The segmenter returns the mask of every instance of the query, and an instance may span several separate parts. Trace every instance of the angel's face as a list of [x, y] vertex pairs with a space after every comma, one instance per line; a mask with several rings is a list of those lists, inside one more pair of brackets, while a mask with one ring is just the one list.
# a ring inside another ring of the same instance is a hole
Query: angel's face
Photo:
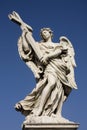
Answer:
[[47, 39], [51, 38], [51, 35], [49, 31], [47, 30], [43, 30], [42, 32], [42, 36], [44, 40], [49, 40]]

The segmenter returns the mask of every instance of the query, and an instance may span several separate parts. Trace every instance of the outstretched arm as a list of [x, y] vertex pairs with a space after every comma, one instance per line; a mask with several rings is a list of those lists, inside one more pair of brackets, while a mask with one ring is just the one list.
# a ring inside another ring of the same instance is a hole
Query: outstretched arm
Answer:
[[48, 63], [50, 59], [56, 58], [62, 54], [63, 52], [63, 50], [59, 48], [60, 49], [57, 49], [53, 51], [48, 54], [45, 54], [41, 60], [42, 63], [47, 64]]
[[58, 57], [62, 52], [62, 50], [60, 49], [58, 49], [54, 51], [53, 52], [48, 54], [48, 58], [50, 59]]
[[25, 31], [26, 33], [26, 38], [27, 42], [32, 48], [35, 53], [36, 57], [37, 55], [37, 57], [39, 61], [42, 57], [42, 54], [38, 46], [37, 46], [35, 41], [31, 34], [32, 30], [32, 28], [24, 22], [23, 21], [20, 17], [19, 14], [14, 11], [13, 10], [12, 14], [10, 14], [8, 15], [10, 20], [18, 24], [18, 26], [19, 24], [23, 32]]

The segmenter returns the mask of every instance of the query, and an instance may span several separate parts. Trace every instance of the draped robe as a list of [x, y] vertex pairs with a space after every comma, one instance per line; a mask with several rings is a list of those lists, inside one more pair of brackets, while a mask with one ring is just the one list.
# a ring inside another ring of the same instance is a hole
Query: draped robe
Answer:
[[[25, 116], [33, 114], [35, 114], [36, 111], [38, 111], [40, 104], [40, 102], [42, 94], [43, 91], [48, 82], [48, 74], [53, 75], [56, 79], [56, 83], [53, 88], [50, 92], [49, 97], [47, 99], [43, 109], [41, 115], [51, 116], [53, 114], [57, 115], [62, 109], [62, 105], [64, 101], [64, 97], [66, 97], [67, 98], [70, 93], [72, 89], [76, 87], [76, 84], [71, 82], [67, 77], [68, 74], [69, 76], [70, 71], [67, 65], [64, 61], [64, 59], [61, 53], [61, 55], [54, 58], [50, 59], [48, 63], [45, 67], [43, 74], [43, 78], [40, 78], [36, 84], [35, 88], [32, 91], [32, 92], [27, 95], [24, 99], [19, 102], [21, 105], [22, 106], [21, 113], [25, 115]], [[52, 44], [41, 43], [37, 43], [37, 47], [38, 45], [43, 55], [51, 53], [58, 49], [64, 50], [62, 49], [64, 48], [60, 46], [60, 45], [52, 43]], [[34, 63], [37, 62], [35, 59]]]

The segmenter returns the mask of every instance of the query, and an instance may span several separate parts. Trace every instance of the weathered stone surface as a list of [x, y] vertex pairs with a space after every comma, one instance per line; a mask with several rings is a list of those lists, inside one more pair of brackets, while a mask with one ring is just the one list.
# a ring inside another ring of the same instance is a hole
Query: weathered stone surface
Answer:
[[[49, 28], [42, 28], [40, 32], [41, 40], [38, 42], [34, 39], [33, 34], [33, 29], [23, 21], [19, 15], [19, 14], [14, 11], [9, 16], [10, 19], [19, 25], [22, 31], [22, 33], [18, 41], [18, 51], [21, 58], [25, 63], [32, 71], [34, 74], [36, 81], [36, 85], [32, 91], [32, 92], [28, 94], [25, 98], [17, 103], [16, 102], [15, 108], [16, 110], [21, 112], [26, 117], [24, 122], [23, 123], [23, 129], [26, 130], [40, 129], [44, 129], [51, 130], [49, 129], [68, 130], [73, 130], [77, 129], [78, 125], [66, 119], [62, 116], [62, 107], [64, 102], [65, 102], [69, 95], [72, 90], [73, 89], [77, 89], [77, 86], [75, 81], [74, 72], [74, 68], [76, 67], [75, 58], [74, 59], [75, 54], [73, 46], [71, 42], [67, 37], [63, 36], [62, 35], [59, 39], [59, 43], [55, 43], [52, 41], [53, 35], [53, 31]], [[56, 125], [53, 124], [57, 123], [56, 124]], [[51, 125], [46, 125], [49, 124]]]

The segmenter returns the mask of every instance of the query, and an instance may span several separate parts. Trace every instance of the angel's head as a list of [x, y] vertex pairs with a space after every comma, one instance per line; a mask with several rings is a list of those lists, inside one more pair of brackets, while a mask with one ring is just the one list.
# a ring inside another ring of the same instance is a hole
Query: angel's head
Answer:
[[40, 32], [40, 37], [41, 35], [42, 40], [46, 41], [47, 40], [50, 38], [52, 39], [53, 35], [53, 31], [49, 28], [42, 28]]

